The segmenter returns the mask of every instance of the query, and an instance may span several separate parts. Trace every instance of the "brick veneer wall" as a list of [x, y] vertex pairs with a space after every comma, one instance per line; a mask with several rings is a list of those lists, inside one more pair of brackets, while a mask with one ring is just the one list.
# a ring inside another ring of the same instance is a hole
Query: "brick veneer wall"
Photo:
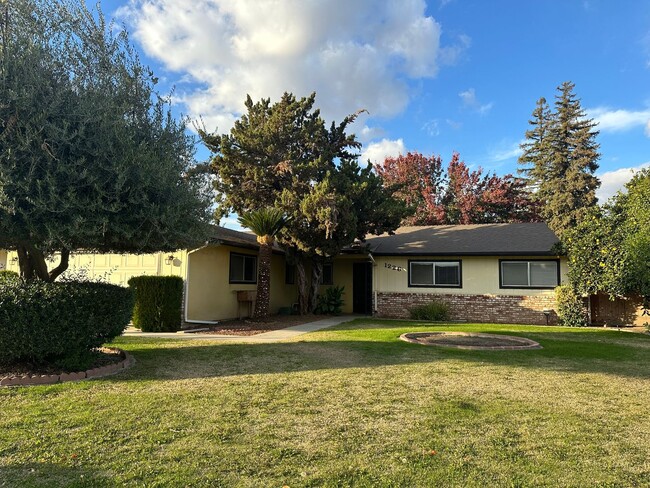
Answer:
[[448, 294], [410, 293], [393, 293], [379, 292], [377, 296], [377, 313], [378, 317], [397, 318], [409, 318], [409, 308], [415, 305], [420, 305], [428, 303], [434, 300], [448, 304], [450, 313], [450, 319], [484, 323], [513, 323], [546, 325], [546, 318], [542, 310], [553, 310], [549, 318], [549, 324], [557, 324], [554, 294], [532, 296], [522, 295], [470, 295]]

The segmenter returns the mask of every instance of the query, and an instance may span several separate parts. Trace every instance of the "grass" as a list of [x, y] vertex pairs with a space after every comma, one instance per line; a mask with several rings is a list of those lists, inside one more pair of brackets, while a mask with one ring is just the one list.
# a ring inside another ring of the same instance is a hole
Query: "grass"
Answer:
[[[166, 486], [337, 486], [650, 486], [650, 336], [615, 331], [493, 325], [448, 325], [370, 320], [358, 320], [338, 327], [302, 336], [294, 342], [249, 345], [200, 341], [121, 338], [114, 344], [135, 354], [137, 366], [120, 375], [90, 382], [0, 390], [0, 486]], [[541, 343], [545, 349], [524, 351], [465, 351], [413, 345], [396, 339], [403, 332], [437, 329], [491, 332], [525, 336]]]

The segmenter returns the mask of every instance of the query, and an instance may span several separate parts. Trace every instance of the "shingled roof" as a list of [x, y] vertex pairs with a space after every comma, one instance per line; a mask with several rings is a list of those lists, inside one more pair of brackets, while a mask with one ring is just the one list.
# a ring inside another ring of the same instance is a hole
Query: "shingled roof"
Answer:
[[[256, 235], [250, 232], [239, 231], [218, 226], [213, 226], [211, 232], [209, 240], [209, 244], [223, 244], [237, 247], [258, 250], [259, 246]], [[273, 250], [275, 253], [284, 252], [276, 243], [274, 243]]]
[[375, 255], [497, 255], [507, 256], [542, 255], [557, 255], [550, 250], [559, 240], [545, 223], [513, 223], [503, 224], [451, 225], [402, 227], [396, 230], [394, 235], [371, 236], [366, 239], [370, 250]]

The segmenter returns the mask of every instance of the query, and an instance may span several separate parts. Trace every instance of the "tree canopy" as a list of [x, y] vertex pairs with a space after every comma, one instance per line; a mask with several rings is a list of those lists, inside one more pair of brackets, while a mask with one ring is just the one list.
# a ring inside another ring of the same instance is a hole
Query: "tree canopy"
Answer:
[[[267, 207], [279, 208], [290, 220], [277, 237], [297, 265], [301, 312], [312, 311], [316, 304], [316, 295], [324, 260], [338, 254], [342, 248], [371, 233], [377, 234], [395, 230], [405, 212], [402, 203], [392, 198], [392, 192], [384, 187], [382, 178], [374, 172], [372, 165], [363, 168], [357, 163], [359, 144], [354, 135], [345, 133], [358, 114], [353, 114], [327, 128], [318, 110], [314, 109], [315, 94], [299, 99], [286, 92], [276, 104], [265, 98], [255, 103], [249, 96], [245, 102], [246, 112], [235, 124], [229, 134], [210, 134], [203, 130], [198, 131], [204, 142], [213, 154], [211, 166], [218, 195], [218, 216], [224, 216], [233, 211], [239, 214]], [[311, 280], [305, 276], [307, 260], [311, 263]]]
[[526, 134], [526, 142], [521, 145], [523, 152], [519, 160], [531, 196], [540, 203], [541, 216], [559, 237], [586, 217], [597, 204], [595, 190], [601, 185], [594, 173], [598, 168], [599, 146], [595, 140], [599, 132], [595, 130], [596, 122], [587, 118], [579, 100], [574, 93], [575, 84], [565, 81], [558, 88], [555, 104], [555, 111], [551, 112], [544, 98], [539, 100], [529, 123], [532, 127]]
[[[174, 119], [165, 100], [155, 90], [156, 79], [151, 71], [141, 64], [124, 31], [106, 22], [100, 10], [92, 11], [79, 1], [16, 0], [3, 4], [0, 14], [0, 246], [18, 251], [22, 276], [52, 281], [67, 268], [69, 253], [76, 250], [110, 252], [147, 252], [178, 249], [204, 239], [210, 201], [202, 176], [192, 174], [194, 146], [192, 138], [187, 135], [185, 122]], [[48, 271], [45, 258], [55, 252], [61, 252], [61, 263]]]
[[525, 222], [537, 220], [536, 209], [524, 189], [525, 184], [522, 180], [511, 175], [500, 177], [495, 174], [484, 174], [482, 169], [470, 170], [460, 157], [456, 152], [445, 170], [441, 156], [428, 156], [410, 152], [405, 155], [386, 158], [383, 164], [377, 167], [377, 171], [383, 178], [386, 185], [391, 188], [396, 188], [395, 194], [407, 204], [413, 213], [403, 218], [402, 225], [476, 224], [481, 223]]
[[583, 294], [593, 294], [600, 291], [615, 296], [640, 295], [646, 297], [646, 309], [648, 304], [647, 300], [650, 295], [650, 170], [646, 169], [636, 174], [626, 186], [626, 192], [620, 192], [601, 209], [592, 210], [590, 215], [567, 233], [566, 243], [570, 259], [569, 279], [576, 290]]

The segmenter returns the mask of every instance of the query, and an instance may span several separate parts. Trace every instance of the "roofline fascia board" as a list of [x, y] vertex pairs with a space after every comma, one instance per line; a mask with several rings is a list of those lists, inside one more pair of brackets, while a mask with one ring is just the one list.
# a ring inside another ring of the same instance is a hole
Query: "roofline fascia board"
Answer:
[[381, 252], [373, 251], [374, 256], [442, 256], [448, 257], [459, 256], [526, 256], [563, 257], [566, 255], [549, 252], [541, 252], [537, 251], [533, 252], [529, 251], [507, 252], [455, 252], [451, 253], [447, 252], [419, 252], [415, 251], [401, 252]]

